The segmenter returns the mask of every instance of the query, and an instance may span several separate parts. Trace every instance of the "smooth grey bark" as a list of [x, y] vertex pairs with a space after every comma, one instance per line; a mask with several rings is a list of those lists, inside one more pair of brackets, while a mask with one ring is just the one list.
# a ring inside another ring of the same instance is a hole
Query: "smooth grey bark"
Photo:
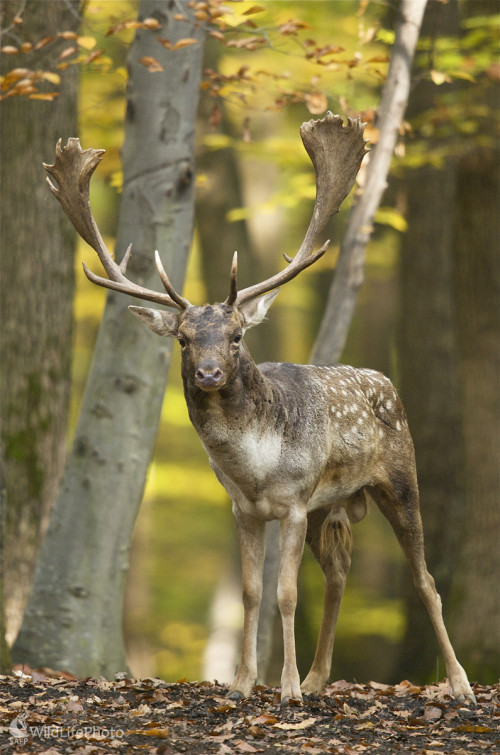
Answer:
[[[13, 641], [19, 629], [33, 574], [38, 549], [64, 466], [70, 391], [73, 306], [75, 237], [61, 213], [48, 200], [41, 162], [50, 155], [57, 138], [75, 135], [77, 128], [78, 65], [70, 65], [61, 75], [58, 97], [53, 101], [39, 101], [16, 96], [5, 99], [0, 105], [1, 160], [0, 173], [2, 220], [0, 229], [1, 265], [0, 294], [0, 420], [2, 428], [3, 479], [5, 486], [2, 566], [4, 570], [5, 625], [9, 642]], [[33, 0], [23, 4], [13, 0], [0, 5], [0, 25], [3, 31], [2, 44], [11, 43], [19, 34], [25, 39], [39, 40], [58, 31], [76, 31], [79, 25], [78, 0], [58, 0], [44, 5]], [[42, 53], [23, 54], [15, 63], [10, 55], [2, 55], [0, 72], [4, 75], [18, 65], [55, 68], [62, 51], [69, 43], [57, 37]], [[8, 30], [17, 14], [23, 15], [22, 29], [12, 27], [13, 40]]]
[[[130, 299], [120, 293], [109, 293], [74, 441], [61, 488], [40, 553], [33, 586], [21, 630], [13, 650], [14, 660], [32, 665], [65, 668], [78, 675], [102, 675], [109, 677], [127, 668], [122, 630], [123, 593], [131, 536], [155, 442], [171, 352], [171, 342], [147, 334], [127, 311]], [[139, 29], [130, 50], [128, 61], [129, 79], [123, 155], [124, 182], [116, 247], [119, 259], [130, 242], [135, 250], [128, 268], [129, 278], [146, 287], [159, 287], [152, 253], [158, 248], [175, 288], [181, 290], [192, 233], [194, 197], [194, 139], [201, 70], [203, 36], [188, 8], [183, 10], [193, 20], [190, 24], [173, 20], [178, 5], [160, 0], [141, 0], [138, 19], [156, 17], [162, 26], [160, 32]], [[173, 44], [180, 38], [193, 37], [199, 42], [178, 50], [167, 50], [157, 42], [158, 34]], [[151, 73], [139, 60], [152, 55], [164, 69]]]
[[[427, 0], [403, 0], [400, 7], [395, 40], [392, 50], [388, 74], [377, 113], [376, 125], [380, 133], [379, 141], [371, 151], [363, 190], [358, 192], [349, 216], [348, 224], [341, 244], [340, 255], [330, 289], [326, 307], [310, 359], [313, 364], [327, 364], [337, 362], [345, 343], [354, 311], [358, 291], [364, 280], [364, 262], [366, 247], [371, 236], [373, 220], [387, 185], [387, 178], [400, 126], [406, 107], [410, 91], [412, 63]], [[260, 678], [264, 675], [270, 660], [272, 629], [277, 608], [275, 587], [278, 565], [274, 554], [279, 551], [279, 527], [275, 526], [267, 532], [265, 569], [261, 614], [259, 619], [258, 660]]]

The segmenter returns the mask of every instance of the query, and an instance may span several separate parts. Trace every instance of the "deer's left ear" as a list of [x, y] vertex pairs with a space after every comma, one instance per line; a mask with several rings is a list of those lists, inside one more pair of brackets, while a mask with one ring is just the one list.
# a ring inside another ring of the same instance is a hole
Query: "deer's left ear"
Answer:
[[176, 336], [178, 327], [178, 315], [166, 311], [130, 305], [129, 310], [137, 317], [151, 330], [155, 333], [162, 336]]
[[247, 301], [239, 307], [239, 312], [243, 315], [244, 321], [244, 328], [245, 330], [262, 322], [266, 315], [271, 305], [279, 292], [280, 289], [278, 288], [260, 297]]

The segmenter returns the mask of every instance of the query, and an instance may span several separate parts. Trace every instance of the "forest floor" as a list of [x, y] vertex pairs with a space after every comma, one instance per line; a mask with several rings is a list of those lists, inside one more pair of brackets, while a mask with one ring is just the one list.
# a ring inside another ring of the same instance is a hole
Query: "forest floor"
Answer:
[[130, 680], [80, 679], [47, 671], [25, 671], [15, 676], [0, 676], [0, 755], [29, 753], [99, 755], [103, 753], [144, 753], [202, 755], [239, 755], [243, 753], [280, 753], [284, 755], [357, 754], [418, 753], [422, 755], [488, 753], [500, 753], [500, 684], [489, 686], [473, 685], [478, 704], [458, 702], [450, 698], [447, 683], [419, 687], [405, 681], [393, 686], [373, 682], [362, 684], [339, 681], [327, 687], [323, 694], [281, 708], [277, 690], [258, 686], [251, 697], [237, 703], [226, 698], [227, 686], [205, 682], [166, 683], [158, 679]]

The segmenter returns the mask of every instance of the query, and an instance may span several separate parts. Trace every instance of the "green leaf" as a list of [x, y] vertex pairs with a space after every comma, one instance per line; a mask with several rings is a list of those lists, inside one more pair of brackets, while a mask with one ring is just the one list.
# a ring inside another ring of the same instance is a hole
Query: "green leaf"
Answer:
[[375, 218], [375, 222], [383, 225], [387, 225], [401, 232], [405, 232], [407, 229], [407, 222], [403, 215], [400, 214], [396, 209], [389, 207], [380, 207], [376, 213]]

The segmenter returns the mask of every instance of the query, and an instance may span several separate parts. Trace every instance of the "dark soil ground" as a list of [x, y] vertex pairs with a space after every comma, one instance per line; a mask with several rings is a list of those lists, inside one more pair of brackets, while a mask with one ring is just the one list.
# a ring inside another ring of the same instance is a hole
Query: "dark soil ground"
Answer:
[[0, 754], [43, 753], [47, 755], [151, 752], [166, 755], [185, 753], [189, 755], [238, 755], [242, 753], [271, 753], [319, 755], [323, 753], [371, 754], [404, 753], [469, 755], [473, 753], [500, 753], [500, 685], [474, 687], [477, 704], [457, 702], [450, 697], [446, 683], [417, 687], [406, 681], [394, 686], [376, 683], [358, 684], [341, 681], [328, 686], [322, 696], [306, 698], [303, 703], [281, 708], [277, 690], [259, 686], [250, 698], [236, 704], [226, 697], [227, 688], [219, 684], [178, 682], [170, 685], [157, 679], [107, 681], [103, 679], [81, 679], [32, 670], [28, 675], [0, 676]]

